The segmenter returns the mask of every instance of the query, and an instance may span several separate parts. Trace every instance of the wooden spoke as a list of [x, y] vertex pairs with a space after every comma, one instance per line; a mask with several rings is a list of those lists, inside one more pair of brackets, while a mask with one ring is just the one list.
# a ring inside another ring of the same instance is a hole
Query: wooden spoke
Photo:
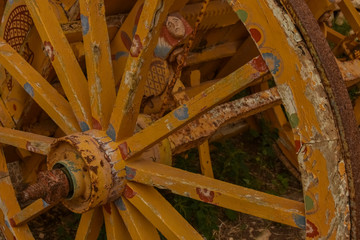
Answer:
[[112, 138], [115, 141], [132, 135], [134, 131], [137, 118], [139, 113], [141, 101], [143, 96], [147, 76], [151, 62], [150, 60], [153, 56], [159, 34], [160, 34], [161, 27], [167, 15], [168, 11], [174, 0], [163, 1], [161, 0], [152, 1], [147, 0], [144, 4], [142, 13], [139, 21], [143, 23], [149, 23], [149, 27], [140, 23], [137, 27], [137, 30], [133, 39], [132, 46], [130, 50], [130, 55], [127, 60], [124, 72], [111, 118], [109, 127], [107, 131], [108, 136]]
[[8, 227], [12, 230], [16, 239], [34, 239], [30, 231], [30, 230], [26, 224], [16, 227], [12, 227], [10, 223], [10, 217], [11, 217], [15, 214], [21, 211], [16, 198], [14, 190], [12, 186], [12, 183], [9, 176], [5, 177], [0, 179], [0, 192], [3, 193], [7, 193], [5, 194], [0, 194], [0, 199], [1, 203], [0, 208], [3, 213], [5, 217], [5, 222]]
[[205, 49], [200, 53], [190, 53], [187, 59], [186, 60], [186, 65], [189, 66], [198, 64], [203, 63], [209, 61], [216, 60], [233, 56], [237, 51], [238, 48], [240, 44], [240, 42], [229, 42], [231, 43], [226, 43], [218, 45], [214, 47], [211, 47], [207, 49]]
[[106, 235], [108, 240], [116, 240], [120, 239], [125, 240], [131, 240], [131, 236], [130, 236], [128, 231], [114, 203], [109, 203], [103, 206], [103, 212], [105, 223], [106, 231]]
[[190, 1], [188, 0], [183, 0], [181, 1], [174, 1], [174, 3], [171, 7], [169, 12], [175, 12], [180, 10]]
[[49, 2], [40, 0], [25, 0], [26, 4], [30, 12], [42, 40], [47, 55], [50, 59], [73, 110], [82, 131], [89, 130], [92, 126], [89, 94], [86, 87], [87, 83], [86, 79], [80, 67], [56, 17]]
[[28, 206], [17, 213], [11, 218], [10, 217], [10, 222], [13, 227], [25, 224], [40, 215], [51, 209], [51, 208], [55, 206], [55, 204], [49, 205], [51, 204], [46, 203], [43, 199], [38, 199], [33, 203]]
[[212, 168], [210, 152], [209, 147], [209, 143], [207, 139], [204, 143], [203, 143], [198, 147], [199, 155], [201, 170], [203, 175], [212, 178], [214, 178], [213, 170]]
[[329, 27], [324, 23], [321, 26], [325, 36], [327, 40], [328, 40], [333, 43], [337, 45], [341, 44], [342, 42], [345, 38], [346, 37], [342, 34]]
[[0, 62], [25, 90], [48, 114], [58, 125], [63, 131], [69, 134], [78, 131], [79, 127], [70, 105], [27, 61], [6, 43], [4, 39], [0, 38]]
[[83, 28], [83, 37], [85, 54], [90, 98], [93, 127], [95, 129], [101, 130], [106, 129], [108, 124], [115, 99], [115, 83], [111, 59], [110, 46], [105, 13], [104, 0], [91, 1], [87, 0], [80, 0], [81, 20]]
[[219, 103], [240, 91], [245, 86], [259, 77], [259, 72], [249, 63], [244, 66], [240, 69], [213, 85], [201, 93], [197, 95], [181, 106], [171, 112], [148, 127], [129, 138], [125, 141], [120, 141], [118, 145], [123, 159], [126, 159], [139, 153], [149, 148], [159, 141], [171, 134], [178, 128], [195, 119], [196, 117], [212, 108]]
[[138, 0], [135, 4], [118, 31], [114, 38], [111, 42], [111, 51], [113, 62], [113, 67], [114, 75], [116, 86], [118, 86], [123, 75], [125, 66], [129, 55], [130, 54], [130, 50], [134, 36], [134, 30], [136, 30], [139, 22], [140, 15], [142, 12], [144, 0]]
[[230, 73], [237, 69], [238, 66], [246, 63], [259, 54], [257, 47], [254, 43], [251, 37], [248, 37], [237, 50], [236, 52], [231, 58], [224, 66], [221, 70], [217, 75], [216, 77], [218, 78], [222, 78], [226, 76]]
[[126, 199], [121, 197], [114, 202], [132, 238], [137, 240], [160, 240], [160, 237], [155, 227]]
[[2, 229], [1, 228], [1, 233], [4, 235], [5, 239], [13, 239], [14, 237], [10, 229], [6, 224], [7, 223], [5, 217], [5, 216], [1, 210], [0, 211], [0, 222]]
[[3, 147], [0, 147], [0, 174], [1, 172], [0, 176], [0, 180], [1, 179], [5, 177], [8, 177], [9, 175], [8, 171], [7, 164], [4, 154], [3, 149]]
[[360, 81], [360, 71], [359, 67], [360, 61], [359, 59], [353, 59], [355, 60], [344, 61], [346, 62], [337, 61], [337, 64], [341, 72], [343, 78], [347, 87], [350, 87], [356, 84]]
[[77, 230], [76, 236], [75, 240], [96, 240], [98, 237], [104, 220], [103, 216], [102, 209], [101, 207], [97, 207], [99, 208], [92, 209], [87, 212], [82, 214], [78, 229]]
[[148, 161], [134, 161], [127, 164], [128, 179], [134, 181], [153, 186], [169, 189], [174, 193], [219, 206], [259, 217], [292, 226], [301, 228], [305, 227], [304, 207], [303, 203], [275, 196], [210, 178], [164, 165]]
[[45, 155], [49, 152], [50, 148], [50, 145], [53, 143], [54, 139], [49, 137], [44, 136], [26, 132], [0, 127], [0, 142], [6, 144], [20, 148], [25, 149], [29, 151]]
[[0, 121], [2, 125], [2, 126], [6, 127], [11, 128], [15, 127], [15, 124], [4, 103], [2, 99], [0, 99]]
[[[70, 43], [81, 42], [83, 39], [82, 31], [81, 20], [77, 21], [73, 21], [66, 23], [61, 24], [62, 29], [65, 35]], [[126, 18], [128, 14], [116, 14], [118, 15], [106, 16], [107, 28], [108, 29], [109, 39], [113, 39]]]
[[346, 19], [349, 23], [351, 27], [355, 32], [359, 32], [360, 30], [360, 17], [358, 12], [351, 1], [349, 0], [342, 0], [337, 3], [340, 8]]
[[[10, 223], [10, 217], [21, 211], [20, 207], [17, 201], [14, 189], [13, 189], [11, 180], [9, 175], [3, 150], [4, 149], [0, 148], [0, 194], [0, 203], [1, 201], [0, 208], [0, 213], [1, 211], [0, 218], [1, 216], [0, 222], [5, 222], [5, 226], [12, 232], [17, 239], [34, 239], [30, 231], [30, 230], [26, 224], [21, 226], [16, 227], [12, 227]], [[6, 230], [5, 233], [7, 237], [10, 233]], [[13, 238], [8, 238], [11, 239]]]
[[155, 189], [151, 187], [129, 182], [126, 187], [124, 195], [154, 226], [168, 239], [189, 239], [196, 240], [196, 239], [203, 240], [202, 236], [197, 233], [192, 227]]
[[[214, 178], [212, 167], [212, 166], [209, 145], [208, 139], [207, 141], [206, 139], [203, 143], [198, 146], [199, 157], [201, 169], [202, 174], [208, 177]], [[199, 86], [200, 86], [201, 82], [201, 72], [197, 70], [192, 72], [190, 78], [192, 87]]]

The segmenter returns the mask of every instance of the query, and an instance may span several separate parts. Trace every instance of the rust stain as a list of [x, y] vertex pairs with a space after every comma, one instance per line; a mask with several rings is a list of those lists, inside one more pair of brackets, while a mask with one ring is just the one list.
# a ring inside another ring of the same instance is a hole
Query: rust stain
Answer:
[[21, 193], [21, 200], [25, 202], [29, 200], [35, 200], [41, 198], [45, 200], [48, 204], [54, 203], [64, 198], [68, 195], [70, 187], [68, 180], [66, 176], [62, 170], [58, 169], [55, 169], [50, 171], [44, 171], [39, 173], [37, 182], [31, 185]]
[[179, 153], [195, 146], [209, 138], [222, 126], [229, 123], [238, 121], [243, 118], [264, 110], [280, 103], [281, 99], [276, 87], [268, 90], [254, 94], [232, 102], [226, 103], [216, 107], [177, 131], [168, 138], [171, 144], [173, 154]]

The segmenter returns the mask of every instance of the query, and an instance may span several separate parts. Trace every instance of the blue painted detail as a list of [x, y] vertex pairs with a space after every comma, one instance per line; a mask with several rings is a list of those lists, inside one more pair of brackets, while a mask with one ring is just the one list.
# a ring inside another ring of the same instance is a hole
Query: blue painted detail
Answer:
[[5, 219], [5, 223], [8, 228], [12, 228], [11, 227], [8, 221], [6, 220]]
[[83, 132], [90, 130], [90, 129], [87, 123], [83, 122], [80, 122], [79, 124], [82, 131]]
[[126, 57], [130, 55], [129, 54], [128, 52], [120, 51], [121, 52], [117, 52], [115, 55], [115, 60], [117, 60], [122, 57]]
[[14, 2], [14, 0], [9, 0], [10, 5], [12, 5]]
[[135, 175], [136, 177], [136, 170], [132, 168], [126, 166], [125, 168], [126, 172], [126, 178], [127, 180], [131, 180], [134, 179]]
[[268, 67], [272, 74], [276, 74], [280, 69], [280, 65], [281, 63], [280, 59], [279, 59], [273, 54], [269, 52], [262, 54], [262, 56], [266, 63]]
[[137, 25], [136, 25], [133, 27], [132, 36], [135, 36], [135, 34], [137, 30]]
[[127, 210], [126, 209], [126, 207], [121, 197], [119, 198], [116, 200], [115, 199], [115, 204], [117, 207], [119, 209], [123, 211]]
[[174, 111], [174, 116], [179, 120], [184, 120], [188, 119], [189, 115], [188, 113], [188, 109], [186, 104], [184, 104], [183, 107], [180, 108]]
[[42, 199], [43, 205], [44, 209], [45, 208], [49, 206], [49, 204], [43, 200]]
[[34, 90], [32, 86], [28, 83], [25, 83], [24, 86], [25, 91], [32, 97], [34, 97]]
[[293, 216], [294, 221], [298, 227], [302, 229], [306, 229], [306, 222], [305, 217], [297, 214], [292, 214], [292, 218]]
[[108, 128], [106, 132], [109, 137], [114, 141], [116, 140], [116, 135], [114, 127], [113, 128], [112, 124], [109, 124]]
[[166, 46], [157, 45], [154, 50], [154, 54], [155, 56], [163, 59], [167, 58], [167, 57], [171, 50], [171, 48]]
[[90, 26], [89, 25], [88, 17], [81, 14], [80, 16], [81, 20], [82, 29], [83, 33], [83, 35], [86, 35], [89, 31]]

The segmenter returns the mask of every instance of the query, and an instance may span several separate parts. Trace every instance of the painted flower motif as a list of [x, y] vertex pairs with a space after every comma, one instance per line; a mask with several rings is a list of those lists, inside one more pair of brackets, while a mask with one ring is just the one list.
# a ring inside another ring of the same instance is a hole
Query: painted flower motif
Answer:
[[102, 128], [101, 123], [97, 120], [98, 119], [92, 118], [93, 129], [102, 130]]
[[31, 152], [39, 152], [39, 151], [34, 145], [33, 146], [31, 142], [27, 142], [26, 147], [27, 150]]
[[196, 188], [196, 192], [199, 196], [202, 201], [209, 203], [213, 202], [214, 196], [214, 192], [209, 190], [205, 188], [204, 189], [200, 188]]
[[126, 166], [125, 168], [126, 172], [126, 178], [127, 180], [131, 180], [135, 178], [136, 174], [136, 169], [131, 168]]
[[136, 194], [136, 192], [134, 192], [131, 188], [126, 185], [124, 191], [123, 195], [128, 199], [129, 199], [133, 198]]
[[46, 41], [44, 43], [44, 49], [43, 49], [46, 55], [47, 56], [49, 57], [51, 61], [53, 61], [55, 56], [53, 47], [50, 42]]
[[138, 57], [140, 54], [143, 48], [140, 37], [138, 36], [140, 35], [135, 35], [135, 37], [133, 39], [132, 44], [130, 50], [130, 55], [133, 57]]
[[306, 220], [306, 236], [310, 238], [315, 238], [313, 237], [319, 236], [318, 228], [313, 223], [308, 220]]
[[121, 155], [124, 161], [125, 160], [126, 160], [131, 152], [129, 148], [128, 147], [127, 142], [124, 142], [120, 144], [119, 143], [118, 147], [120, 151]]
[[262, 54], [262, 56], [266, 63], [268, 67], [272, 74], [276, 74], [280, 69], [280, 61], [276, 56], [269, 52], [267, 53]]
[[259, 56], [255, 58], [250, 62], [250, 63], [253, 68], [254, 68], [259, 72], [266, 72], [268, 71], [268, 67], [266, 63], [263, 58], [264, 57]]

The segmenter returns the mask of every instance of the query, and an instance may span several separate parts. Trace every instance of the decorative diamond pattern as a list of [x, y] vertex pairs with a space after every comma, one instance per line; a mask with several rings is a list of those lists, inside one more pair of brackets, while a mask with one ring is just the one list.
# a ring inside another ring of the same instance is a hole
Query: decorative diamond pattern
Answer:
[[169, 71], [168, 66], [165, 60], [159, 59], [155, 59], [151, 64], [145, 88], [145, 94], [143, 94], [147, 97], [160, 95], [164, 90], [167, 84], [168, 84], [169, 76]]

